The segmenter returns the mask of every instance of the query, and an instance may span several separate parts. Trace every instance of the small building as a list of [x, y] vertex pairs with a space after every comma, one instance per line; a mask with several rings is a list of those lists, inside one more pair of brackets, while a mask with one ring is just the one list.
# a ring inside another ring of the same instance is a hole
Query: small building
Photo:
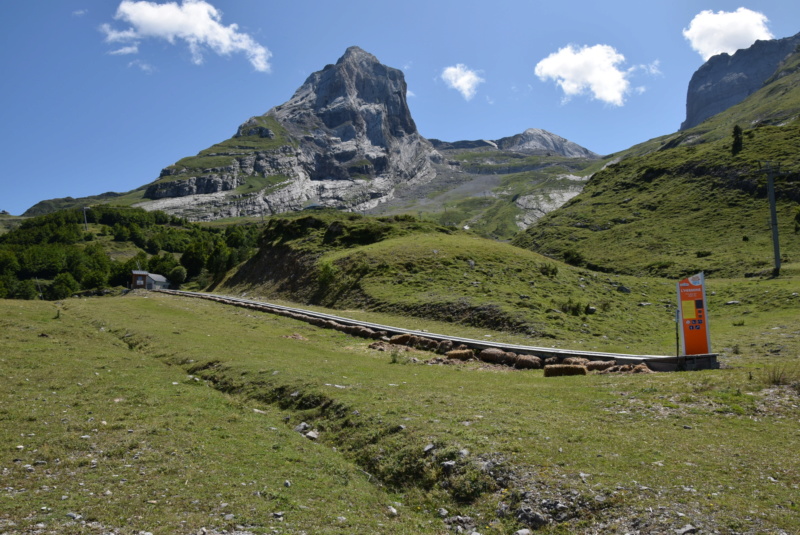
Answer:
[[168, 280], [164, 276], [157, 274], [148, 273], [146, 281], [146, 289], [151, 290], [165, 289], [169, 289], [170, 285]]
[[137, 270], [132, 270], [132, 275], [131, 284], [130, 289], [144, 289], [146, 286], [146, 280], [148, 275], [148, 271]]
[[169, 289], [170, 285], [168, 280], [164, 276], [140, 270], [132, 270], [131, 289], [145, 289], [150, 290]]

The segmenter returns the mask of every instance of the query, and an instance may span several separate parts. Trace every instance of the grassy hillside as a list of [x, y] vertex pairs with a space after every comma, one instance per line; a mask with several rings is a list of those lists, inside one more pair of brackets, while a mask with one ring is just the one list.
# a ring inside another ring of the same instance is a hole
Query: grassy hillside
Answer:
[[[529, 251], [479, 237], [469, 233], [432, 225], [407, 216], [400, 220], [325, 212], [271, 220], [261, 238], [260, 251], [212, 290], [320, 305], [343, 310], [362, 310], [407, 315], [412, 326], [433, 330], [426, 322], [434, 320], [448, 323], [447, 330], [459, 326], [503, 330], [517, 335], [519, 340], [529, 344], [659, 354], [674, 354], [675, 280], [604, 274], [558, 262]], [[741, 300], [758, 292], [745, 283], [720, 280], [719, 296], [711, 299], [712, 314], [722, 310], [726, 301]], [[775, 303], [769, 306], [792, 307], [792, 285], [773, 288]]]
[[126, 193], [120, 193], [110, 192], [99, 195], [77, 198], [68, 197], [45, 200], [38, 203], [27, 210], [23, 215], [27, 217], [31, 217], [49, 214], [62, 210], [79, 209], [83, 209], [83, 207], [99, 204], [106, 204], [114, 206], [129, 206], [144, 199], [143, 194], [146, 187], [141, 187]]
[[[797, 116], [800, 99], [800, 74], [796, 67], [800, 53], [784, 69], [785, 74], [740, 104], [688, 131], [635, 147], [627, 158], [596, 173], [581, 194], [558, 211], [539, 220], [534, 226], [514, 239], [515, 244], [547, 255], [608, 272], [657, 275], [673, 277], [701, 270], [716, 276], [757, 275], [770, 272], [773, 259], [764, 161], [780, 164], [780, 173], [776, 178], [782, 255], [788, 271], [800, 270], [800, 236], [797, 232], [800, 201], [800, 162], [796, 157], [800, 139], [800, 121]], [[742, 150], [734, 154], [732, 133], [734, 124], [743, 128]]]
[[[67, 300], [60, 304], [0, 300], [2, 426], [0, 524], [7, 533], [50, 532], [184, 533], [233, 531], [255, 533], [445, 533], [456, 515], [469, 516], [476, 532], [495, 535], [537, 525], [542, 533], [672, 532], [690, 523], [704, 531], [765, 533], [799, 531], [796, 497], [800, 465], [785, 449], [796, 441], [797, 387], [773, 384], [796, 381], [800, 336], [793, 311], [762, 310], [764, 294], [781, 281], [753, 282], [751, 299], [720, 312], [726, 323], [747, 311], [745, 323], [727, 329], [721, 344], [731, 347], [723, 370], [673, 374], [543, 378], [541, 371], [517, 371], [475, 364], [425, 365], [431, 354], [416, 352], [393, 355], [368, 349], [369, 342], [288, 319], [207, 302], [147, 293], [116, 298]], [[320, 435], [314, 442], [293, 429], [303, 421]]]
[[0, 214], [0, 235], [4, 234], [12, 230], [20, 225], [24, 218], [20, 216], [15, 216], [8, 214]]

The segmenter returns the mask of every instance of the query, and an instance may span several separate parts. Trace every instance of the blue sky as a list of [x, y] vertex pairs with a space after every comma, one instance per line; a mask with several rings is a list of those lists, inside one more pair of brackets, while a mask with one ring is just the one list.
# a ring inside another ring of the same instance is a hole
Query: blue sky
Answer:
[[0, 209], [19, 214], [42, 199], [127, 191], [156, 179], [162, 168], [233, 135], [240, 123], [288, 100], [309, 74], [335, 61], [354, 44], [375, 55], [384, 64], [404, 70], [409, 89], [408, 103], [421, 135], [444, 140], [495, 139], [533, 128], [544, 128], [602, 154], [610, 154], [651, 138], [676, 131], [684, 117], [686, 89], [691, 75], [713, 51], [747, 46], [757, 37], [787, 37], [800, 31], [800, 3], [795, 0], [727, 1], [503, 1], [485, 2], [436, 0], [316, 2], [276, 2], [269, 0], [185, 0], [145, 2], [126, 0], [43, 0], [6, 3], [0, 23], [0, 146], [4, 155], [0, 176]]

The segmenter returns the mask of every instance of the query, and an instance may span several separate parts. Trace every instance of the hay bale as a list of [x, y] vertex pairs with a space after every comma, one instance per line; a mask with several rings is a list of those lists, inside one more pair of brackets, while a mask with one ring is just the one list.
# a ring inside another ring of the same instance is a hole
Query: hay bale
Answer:
[[579, 365], [556, 364], [554, 365], [546, 365], [544, 368], [544, 377], [568, 376], [575, 375], [588, 375], [587, 367]]
[[592, 371], [599, 371], [606, 370], [615, 366], [617, 361], [611, 360], [609, 361], [592, 361], [586, 364], [587, 370]]
[[512, 352], [504, 352], [500, 358], [499, 363], [504, 365], [511, 366], [511, 367], [515, 366], [518, 358], [517, 354]]
[[516, 361], [516, 367], [520, 369], [538, 369], [542, 367], [542, 363], [540, 358], [532, 355], [518, 355]]
[[353, 334], [360, 337], [365, 338], [374, 338], [375, 333], [372, 329], [362, 326], [357, 326], [355, 331]]
[[428, 338], [422, 337], [418, 337], [414, 345], [415, 348], [423, 350], [428, 350], [432, 351], [436, 349], [438, 345], [437, 341]]
[[437, 344], [436, 353], [441, 354], [445, 354], [453, 349], [453, 342], [450, 340], [443, 340]]
[[557, 357], [553, 356], [555, 357], [549, 357], [544, 360], [545, 365], [556, 365], [561, 363], [561, 357]]
[[504, 351], [498, 348], [489, 348], [482, 350], [478, 356], [478, 358], [482, 361], [490, 363], [501, 363], [501, 361], [504, 357], [505, 353]]
[[561, 362], [564, 364], [578, 365], [585, 366], [590, 362], [589, 359], [581, 357], [567, 357]]
[[417, 346], [420, 342], [421, 338], [415, 335], [410, 335], [409, 339], [406, 345], [410, 347], [417, 347]]
[[400, 334], [391, 337], [389, 341], [393, 344], [398, 345], [407, 345], [413, 335], [407, 334]]
[[468, 349], [462, 350], [453, 350], [449, 351], [444, 355], [449, 359], [463, 360], [464, 361], [472, 359], [475, 355], [473, 351]]

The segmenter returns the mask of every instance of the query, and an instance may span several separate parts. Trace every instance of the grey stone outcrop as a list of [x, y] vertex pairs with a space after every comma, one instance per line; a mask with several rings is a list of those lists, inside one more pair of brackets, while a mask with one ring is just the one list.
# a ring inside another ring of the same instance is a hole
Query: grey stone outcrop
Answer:
[[740, 102], [759, 89], [773, 76], [783, 60], [800, 46], [800, 33], [793, 36], [781, 39], [758, 41], [748, 48], [739, 50], [732, 55], [724, 53], [712, 57], [697, 70], [692, 77], [688, 87], [686, 105], [686, 119], [681, 125], [681, 130], [689, 129]]

